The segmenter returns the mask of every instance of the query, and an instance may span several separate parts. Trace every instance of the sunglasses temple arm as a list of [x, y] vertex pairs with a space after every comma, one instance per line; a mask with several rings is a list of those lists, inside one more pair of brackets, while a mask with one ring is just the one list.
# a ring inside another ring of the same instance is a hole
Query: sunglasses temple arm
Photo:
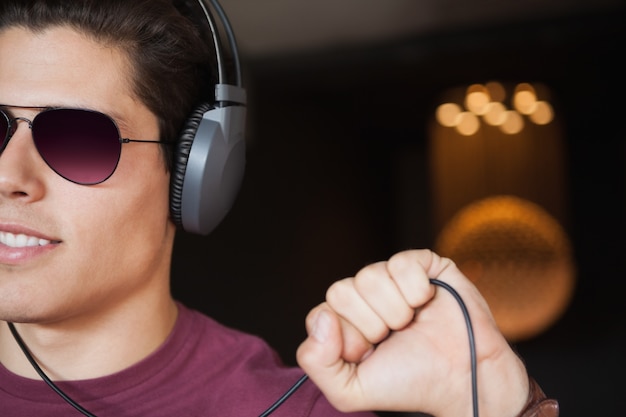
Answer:
[[174, 143], [170, 141], [156, 140], [142, 140], [126, 138], [121, 138], [119, 139], [120, 143], [129, 143], [133, 142], [144, 143], [153, 143], [168, 144], [172, 144]]

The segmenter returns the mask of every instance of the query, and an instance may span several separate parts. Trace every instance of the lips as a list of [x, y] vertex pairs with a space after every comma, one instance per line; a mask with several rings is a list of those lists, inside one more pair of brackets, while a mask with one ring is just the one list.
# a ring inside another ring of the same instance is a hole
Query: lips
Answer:
[[0, 226], [0, 265], [16, 267], [20, 265], [28, 265], [52, 252], [59, 247], [60, 241], [27, 228], [6, 223]]

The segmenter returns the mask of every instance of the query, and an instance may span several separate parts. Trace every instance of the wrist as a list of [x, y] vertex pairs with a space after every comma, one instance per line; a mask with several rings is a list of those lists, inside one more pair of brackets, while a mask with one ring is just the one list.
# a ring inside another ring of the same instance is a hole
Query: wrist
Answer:
[[529, 390], [530, 384], [526, 369], [520, 358], [511, 351], [496, 360], [483, 362], [478, 374], [479, 384], [479, 409], [481, 417], [521, 417], [517, 413], [525, 407], [530, 394]]
[[548, 399], [540, 387], [535, 380], [529, 377], [529, 392], [527, 401], [521, 412], [516, 417], [558, 417], [559, 413], [559, 409], [558, 402], [553, 399]]

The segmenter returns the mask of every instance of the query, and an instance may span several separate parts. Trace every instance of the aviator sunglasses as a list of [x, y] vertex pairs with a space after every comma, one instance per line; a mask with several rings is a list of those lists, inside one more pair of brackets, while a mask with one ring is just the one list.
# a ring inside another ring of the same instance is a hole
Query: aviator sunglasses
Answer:
[[[31, 130], [35, 147], [47, 165], [59, 175], [69, 181], [84, 185], [92, 185], [104, 182], [114, 173], [120, 158], [122, 144], [131, 142], [152, 143], [172, 143], [158, 140], [141, 140], [122, 138], [117, 124], [110, 116], [93, 110], [70, 108], [59, 108], [0, 105], [0, 137], [2, 141], [0, 148], [0, 156], [16, 131], [20, 121], [27, 123]], [[13, 117], [7, 108], [20, 109], [41, 110], [32, 120], [22, 117]]]

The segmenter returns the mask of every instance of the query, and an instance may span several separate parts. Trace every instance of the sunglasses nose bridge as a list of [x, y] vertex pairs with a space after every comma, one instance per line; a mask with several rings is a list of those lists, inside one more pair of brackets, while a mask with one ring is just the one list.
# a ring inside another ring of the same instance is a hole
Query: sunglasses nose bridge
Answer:
[[27, 118], [23, 117], [16, 117], [8, 120], [8, 128], [6, 133], [6, 137], [4, 141], [6, 146], [7, 142], [12, 138], [17, 131], [18, 127], [18, 122], [25, 122], [32, 131], [33, 121]]

